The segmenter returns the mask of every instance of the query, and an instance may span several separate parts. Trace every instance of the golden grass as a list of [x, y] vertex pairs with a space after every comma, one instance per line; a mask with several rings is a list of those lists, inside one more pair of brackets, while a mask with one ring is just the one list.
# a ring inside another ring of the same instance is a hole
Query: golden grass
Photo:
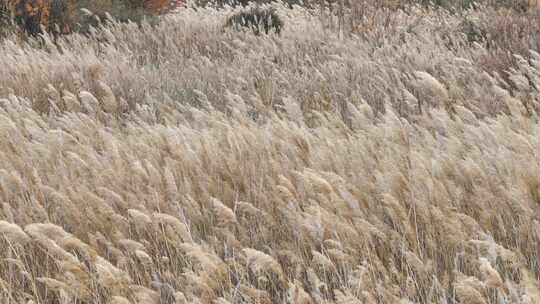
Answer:
[[[447, 13], [413, 9], [414, 17], [395, 11], [395, 26], [385, 34], [370, 30], [361, 35], [343, 35], [330, 25], [338, 21], [305, 10], [277, 8], [287, 24], [281, 36], [255, 36], [221, 29], [231, 10], [186, 10], [163, 20], [155, 29], [115, 23], [97, 30], [91, 37], [67, 36], [56, 49], [52, 44], [22, 43], [10, 38], [0, 44], [0, 303], [302, 303], [517, 303], [540, 304], [540, 128], [538, 121], [539, 55], [533, 51], [528, 59], [520, 57], [508, 76], [515, 84], [510, 85], [497, 75], [489, 75], [477, 61], [488, 51], [481, 45], [469, 47], [460, 34], [450, 31], [459, 20]], [[448, 48], [444, 41], [450, 37], [458, 47]]]

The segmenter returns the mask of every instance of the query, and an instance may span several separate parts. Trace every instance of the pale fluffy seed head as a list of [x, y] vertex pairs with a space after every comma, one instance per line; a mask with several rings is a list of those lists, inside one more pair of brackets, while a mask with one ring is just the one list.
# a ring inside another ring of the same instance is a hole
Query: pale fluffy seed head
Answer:
[[29, 237], [23, 230], [21, 227], [15, 224], [4, 221], [0, 221], [0, 236], [4, 237], [9, 241], [15, 244], [23, 244], [27, 242], [30, 238]]

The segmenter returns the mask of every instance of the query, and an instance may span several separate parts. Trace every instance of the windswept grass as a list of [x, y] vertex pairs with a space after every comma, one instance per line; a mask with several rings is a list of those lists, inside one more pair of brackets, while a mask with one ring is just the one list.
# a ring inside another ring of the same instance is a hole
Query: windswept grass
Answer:
[[372, 16], [371, 28], [354, 29], [353, 23], [325, 12], [276, 7], [285, 24], [281, 35], [255, 35], [223, 28], [233, 10], [188, 9], [166, 18], [156, 27], [112, 23], [86, 36], [72, 34], [54, 43], [23, 42], [13, 36], [0, 44], [0, 303], [198, 303], [205, 304], [250, 303], [400, 303], [505, 303], [540, 304], [540, 127], [538, 122], [540, 75], [540, 55], [532, 50], [510, 60], [504, 76], [493, 72], [485, 63], [493, 54], [483, 42], [470, 43], [457, 26], [463, 20], [443, 11], [417, 8]]

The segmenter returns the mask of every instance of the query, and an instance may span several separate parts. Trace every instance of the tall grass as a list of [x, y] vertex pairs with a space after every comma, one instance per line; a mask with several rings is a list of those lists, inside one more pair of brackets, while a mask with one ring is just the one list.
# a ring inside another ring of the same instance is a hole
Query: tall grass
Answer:
[[[408, 11], [395, 11], [386, 24], [382, 14], [373, 15], [372, 26], [359, 32], [339, 30], [339, 22], [331, 13], [276, 7], [285, 24], [281, 35], [260, 35], [223, 28], [234, 9], [191, 8], [165, 18], [157, 26], [111, 23], [86, 36], [74, 34], [53, 42], [19, 41], [13, 35], [0, 46], [0, 303], [520, 303], [540, 303], [540, 182], [538, 106], [540, 55], [532, 50], [514, 59], [504, 76], [487, 72], [484, 60], [491, 50], [481, 42], [471, 44], [457, 29], [461, 19], [444, 11], [413, 7]], [[389, 30], [380, 32], [379, 22]]]

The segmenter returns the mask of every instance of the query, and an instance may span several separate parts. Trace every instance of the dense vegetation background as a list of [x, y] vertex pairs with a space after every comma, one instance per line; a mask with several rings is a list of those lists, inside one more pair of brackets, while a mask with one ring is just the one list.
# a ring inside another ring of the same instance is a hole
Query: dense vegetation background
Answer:
[[433, 4], [404, 1], [316, 2], [299, 5], [277, 2], [263, 5], [273, 8], [283, 23], [281, 32], [255, 35], [253, 30], [226, 27], [229, 19], [249, 7], [189, 2], [175, 13], [129, 22], [111, 20], [60, 35], [46, 31], [34, 37], [17, 28], [3, 33], [0, 43], [0, 303], [190, 303], [213, 304], [240, 303], [354, 304], [359, 303], [540, 304], [540, 62], [539, 11], [534, 2], [440, 2]]

